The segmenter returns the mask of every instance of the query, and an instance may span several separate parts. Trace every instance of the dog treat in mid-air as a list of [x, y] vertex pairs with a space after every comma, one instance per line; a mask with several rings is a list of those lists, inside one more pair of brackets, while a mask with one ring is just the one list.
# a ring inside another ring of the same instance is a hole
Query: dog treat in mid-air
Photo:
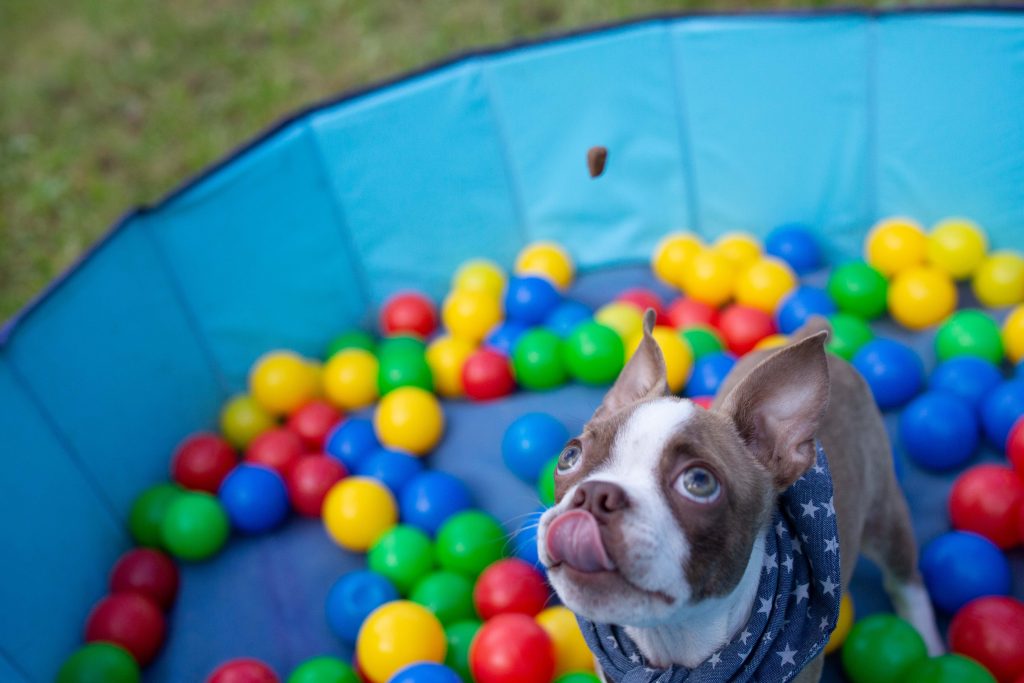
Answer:
[[595, 178], [599, 176], [603, 173], [607, 160], [608, 152], [607, 148], [603, 146], [593, 146], [588, 150], [587, 157], [587, 165], [591, 178]]

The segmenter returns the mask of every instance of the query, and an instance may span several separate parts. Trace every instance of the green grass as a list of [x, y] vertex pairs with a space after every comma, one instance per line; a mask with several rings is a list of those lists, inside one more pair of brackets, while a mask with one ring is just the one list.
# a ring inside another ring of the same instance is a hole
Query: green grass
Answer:
[[[194, 0], [1, 0], [0, 5], [0, 321], [9, 316], [99, 237], [120, 214], [136, 204], [154, 201], [187, 176], [206, 166], [280, 117], [317, 99], [421, 65], [456, 51], [624, 17], [667, 11], [723, 9], [723, 0], [694, 0], [684, 3], [661, 0], [524, 0]], [[832, 0], [787, 0], [746, 4], [766, 8], [838, 4]]]

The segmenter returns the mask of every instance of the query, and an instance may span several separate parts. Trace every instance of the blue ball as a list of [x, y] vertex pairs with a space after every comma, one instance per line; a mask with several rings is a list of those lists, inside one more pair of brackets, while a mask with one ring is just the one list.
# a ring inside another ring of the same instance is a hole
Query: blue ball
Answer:
[[537, 543], [537, 530], [540, 519], [546, 508], [540, 508], [527, 516], [516, 532], [513, 538], [514, 553], [516, 557], [532, 565], [543, 569], [539, 559]]
[[564, 300], [545, 320], [543, 325], [560, 337], [566, 338], [579, 323], [590, 320], [593, 314], [590, 308], [583, 304], [572, 300]]
[[333, 632], [347, 644], [354, 644], [361, 626], [368, 615], [378, 607], [388, 602], [400, 599], [399, 591], [395, 587], [386, 577], [371, 570], [360, 570], [347, 573], [338, 579], [329, 590], [326, 602], [326, 613], [328, 624]]
[[457, 513], [472, 507], [472, 497], [467, 487], [460, 479], [444, 472], [427, 470], [413, 477], [404, 487], [399, 498], [400, 515], [403, 522], [417, 527], [433, 536], [447, 519]]
[[949, 392], [958, 396], [966, 401], [975, 409], [980, 409], [983, 400], [1002, 380], [1002, 376], [997, 367], [984, 359], [968, 356], [963, 356], [950, 359], [936, 366], [929, 379], [929, 389]]
[[221, 484], [218, 494], [221, 502], [234, 528], [246, 533], [260, 533], [268, 531], [278, 526], [287, 518], [290, 506], [287, 488], [282, 478], [276, 471], [262, 465], [240, 464], [231, 471]]
[[423, 471], [424, 467], [420, 459], [402, 452], [385, 448], [380, 448], [361, 461], [354, 472], [358, 475], [375, 478], [385, 485], [397, 499], [405, 485], [414, 477]]
[[522, 415], [513, 421], [505, 431], [501, 447], [503, 460], [507, 468], [523, 481], [531, 485], [536, 484], [542, 470], [549, 461], [561, 452], [569, 438], [569, 431], [560, 421], [545, 413], [534, 412]]
[[799, 276], [820, 268], [823, 262], [822, 253], [814, 234], [807, 226], [799, 223], [788, 223], [775, 228], [765, 237], [764, 246], [767, 254], [781, 259], [790, 265]]
[[1007, 438], [1016, 420], [1024, 415], [1024, 379], [1014, 379], [1000, 384], [982, 401], [981, 416], [985, 434], [989, 441], [1001, 451], [1005, 448]]
[[422, 662], [407, 666], [396, 673], [389, 679], [388, 683], [462, 683], [462, 679], [451, 669], [444, 665], [430, 662]]
[[929, 391], [918, 396], [903, 410], [899, 420], [899, 432], [901, 441], [909, 457], [921, 466], [935, 470], [945, 470], [960, 467], [970, 459], [977, 449], [979, 437], [979, 424], [974, 410], [968, 402], [952, 393], [940, 391]]
[[508, 282], [504, 301], [506, 317], [510, 320], [517, 321], [531, 326], [540, 324], [558, 307], [562, 299], [561, 294], [551, 282], [544, 278], [534, 276], [512, 277]]
[[815, 287], [801, 286], [796, 289], [782, 301], [776, 313], [776, 320], [780, 333], [789, 334], [799, 329], [812, 315], [829, 316], [837, 311], [836, 304], [825, 290]]
[[863, 376], [870, 388], [880, 410], [886, 410], [904, 405], [920, 391], [924, 384], [924, 367], [920, 358], [914, 350], [904, 344], [884, 338], [876, 338], [863, 346], [854, 356], [853, 365]]
[[376, 436], [371, 420], [362, 418], [349, 418], [343, 422], [330, 433], [325, 444], [326, 453], [338, 459], [346, 468], [348, 472], [354, 472], [362, 460], [382, 446]]
[[522, 334], [529, 329], [527, 325], [513, 321], [505, 321], [495, 326], [488, 334], [484, 341], [485, 346], [506, 356], [510, 356], [516, 342]]
[[968, 602], [976, 598], [989, 595], [1008, 595], [1011, 587], [1011, 570], [1008, 560], [995, 544], [981, 536], [970, 532], [952, 531], [939, 536], [924, 547], [920, 562], [922, 575], [932, 601], [944, 612], [953, 614]]
[[689, 397], [714, 396], [718, 390], [725, 378], [735, 365], [736, 359], [734, 355], [727, 352], [721, 351], [707, 354], [695, 362], [691, 376], [686, 386], [684, 394]]

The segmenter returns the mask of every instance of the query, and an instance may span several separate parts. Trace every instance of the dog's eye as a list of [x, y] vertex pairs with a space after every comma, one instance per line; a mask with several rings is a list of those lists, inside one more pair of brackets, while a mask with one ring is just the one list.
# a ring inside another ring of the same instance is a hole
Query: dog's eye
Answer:
[[717, 499], [721, 490], [719, 482], [713, 474], [705, 468], [700, 466], [695, 466], [689, 468], [679, 475], [674, 486], [675, 490], [683, 496], [698, 503], [710, 503]]
[[576, 444], [569, 444], [561, 453], [557, 462], [557, 471], [562, 474], [570, 472], [576, 468], [582, 459], [582, 449]]

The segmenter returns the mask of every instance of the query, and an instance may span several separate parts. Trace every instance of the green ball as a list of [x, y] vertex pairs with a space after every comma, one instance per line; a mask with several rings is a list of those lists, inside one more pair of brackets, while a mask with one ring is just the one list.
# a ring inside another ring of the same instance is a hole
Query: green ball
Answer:
[[436, 553], [439, 565], [447, 570], [461, 573], [475, 578], [489, 565], [502, 558], [506, 542], [505, 529], [491, 516], [478, 510], [470, 510], [455, 514], [444, 523], [438, 531], [436, 538]]
[[394, 350], [380, 356], [379, 360], [378, 383], [379, 392], [382, 396], [399, 387], [412, 386], [418, 387], [428, 391], [433, 391], [433, 379], [432, 372], [425, 356], [424, 352], [411, 350]]
[[880, 317], [887, 310], [887, 295], [888, 283], [881, 273], [866, 263], [859, 261], [855, 261], [836, 267], [828, 280], [827, 290], [840, 310], [869, 320]]
[[340, 351], [347, 349], [362, 349], [372, 353], [376, 353], [376, 341], [372, 335], [362, 330], [350, 330], [333, 339], [328, 346], [326, 356], [328, 359]]
[[970, 356], [983, 359], [997, 365], [1003, 361], [1004, 352], [1000, 330], [996, 322], [983, 311], [967, 309], [956, 312], [940, 326], [935, 338], [936, 352], [939, 362], [957, 357]]
[[612, 328], [592, 321], [578, 324], [565, 340], [563, 350], [565, 363], [570, 374], [580, 382], [593, 385], [606, 385], [614, 380], [622, 369], [625, 361], [625, 348], [622, 340]]
[[842, 648], [842, 663], [847, 674], [854, 683], [902, 683], [911, 667], [928, 656], [924, 641], [915, 628], [901, 618], [891, 614], [876, 614], [858, 621], [851, 630]]
[[903, 683], [996, 683], [996, 678], [984, 667], [973, 660], [956, 654], [948, 654], [919, 662], [912, 667], [905, 678]]
[[445, 628], [448, 647], [444, 664], [453, 670], [467, 683], [472, 683], [473, 679], [470, 669], [469, 660], [469, 652], [472, 641], [482, 624], [478, 619], [468, 619], [451, 624]]
[[140, 670], [133, 657], [122, 647], [106, 642], [92, 642], [76, 650], [64, 663], [56, 676], [56, 683], [134, 683], [140, 681]]
[[168, 509], [171, 505], [184, 491], [176, 485], [167, 483], [157, 485], [147, 489], [134, 501], [129, 514], [129, 527], [131, 534], [137, 543], [142, 546], [156, 548], [162, 548], [160, 532], [161, 525]]
[[555, 492], [555, 471], [558, 461], [558, 455], [549, 461], [542, 471], [538, 480], [537, 489], [541, 502], [546, 506], [550, 506], [554, 504]]
[[354, 669], [348, 664], [336, 658], [327, 656], [321, 656], [307, 660], [298, 666], [287, 679], [287, 683], [361, 683], [360, 679]]
[[696, 325], [684, 329], [680, 334], [690, 347], [695, 361], [711, 353], [723, 351], [725, 347], [721, 336], [713, 329], [704, 325]]
[[473, 598], [473, 582], [464, 575], [456, 572], [442, 570], [427, 575], [417, 583], [410, 596], [411, 600], [429, 609], [444, 626], [476, 617]]
[[600, 679], [595, 674], [588, 672], [569, 672], [557, 678], [554, 683], [601, 683]]
[[394, 527], [379, 538], [369, 551], [367, 559], [369, 568], [391, 580], [403, 595], [408, 595], [417, 581], [430, 572], [434, 566], [434, 556], [433, 545], [429, 537], [417, 528], [407, 525], [399, 525]]
[[847, 313], [839, 312], [828, 316], [832, 329], [832, 333], [829, 341], [826, 345], [826, 349], [836, 355], [851, 362], [853, 357], [861, 347], [874, 338], [874, 334], [867, 322], [863, 318]]
[[545, 328], [534, 328], [522, 334], [516, 342], [512, 355], [512, 363], [517, 383], [529, 390], [544, 390], [563, 385], [567, 379], [567, 372], [562, 355], [562, 339], [556, 334]]
[[161, 525], [161, 537], [165, 548], [173, 555], [181, 559], [196, 561], [206, 559], [217, 553], [227, 540], [230, 529], [228, 518], [218, 499], [206, 492], [183, 492], [169, 507]]
[[378, 356], [383, 360], [387, 355], [406, 353], [425, 354], [426, 350], [426, 343], [417, 337], [405, 334], [400, 334], [385, 338], [379, 343], [378, 350]]

